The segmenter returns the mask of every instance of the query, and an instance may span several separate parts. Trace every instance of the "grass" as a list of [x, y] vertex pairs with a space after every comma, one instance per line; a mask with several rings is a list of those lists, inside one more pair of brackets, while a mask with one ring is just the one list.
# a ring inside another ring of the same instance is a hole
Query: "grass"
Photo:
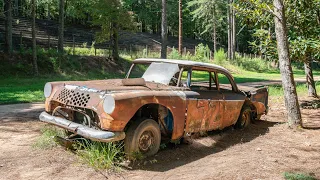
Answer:
[[287, 180], [316, 180], [316, 178], [314, 176], [301, 173], [293, 173], [285, 172], [284, 174], [284, 178]]
[[[80, 138], [74, 145], [75, 151], [79, 156], [83, 162], [97, 169], [113, 169], [117, 170], [118, 164], [124, 160], [125, 155], [123, 151], [123, 143], [109, 143], [97, 142], [84, 139]], [[59, 143], [55, 141], [54, 136], [66, 137], [66, 133], [63, 129], [50, 125], [46, 125], [40, 130], [42, 134], [36, 141], [33, 145], [34, 148], [45, 149], [50, 149], [55, 147], [59, 145]]]
[[54, 139], [55, 135], [56, 136], [64, 137], [65, 135], [65, 131], [62, 129], [54, 126], [48, 125], [46, 125], [40, 130], [42, 134], [41, 135], [36, 141], [33, 145], [33, 147], [43, 149], [49, 149], [58, 145], [58, 144]]
[[43, 93], [43, 89], [46, 82], [59, 81], [71, 81], [80, 80], [78, 81], [87, 80], [101, 79], [110, 78], [121, 78], [125, 75], [117, 73], [112, 74], [108, 72], [104, 73], [90, 73], [82, 75], [48, 75], [40, 77], [20, 77], [0, 78], [0, 105], [3, 104], [27, 103], [34, 102], [41, 102], [45, 100]]
[[79, 141], [76, 145], [76, 151], [82, 160], [84, 162], [96, 169], [115, 169], [117, 168], [119, 163], [121, 163], [124, 159], [123, 144], [121, 143], [115, 143], [111, 142], [109, 143], [98, 142], [86, 140], [81, 140], [83, 141]]
[[[284, 94], [282, 86], [276, 85], [272, 86], [269, 86], [269, 96], [280, 97], [284, 96]], [[298, 96], [302, 96], [307, 95], [307, 88], [305, 84], [297, 84], [296, 88]], [[320, 92], [320, 82], [317, 82], [316, 85], [317, 92]]]

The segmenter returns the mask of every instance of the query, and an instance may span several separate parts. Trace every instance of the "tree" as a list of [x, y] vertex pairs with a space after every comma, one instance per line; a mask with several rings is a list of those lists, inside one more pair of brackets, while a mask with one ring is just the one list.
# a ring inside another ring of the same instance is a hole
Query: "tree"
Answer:
[[229, 1], [228, 4], [227, 17], [228, 15], [228, 51], [227, 55], [229, 59], [232, 59], [232, 38], [233, 40], [232, 36], [233, 34], [232, 29], [233, 31], [232, 24], [232, 10], [231, 3], [232, 5], [232, 0], [227, 0]]
[[161, 58], [166, 59], [167, 57], [167, 19], [166, 0], [162, 0], [162, 13], [161, 34], [161, 41], [162, 39], [161, 48]]
[[299, 106], [297, 94], [291, 64], [289, 52], [289, 45], [287, 36], [287, 32], [285, 12], [285, 8], [282, 0], [273, 0], [274, 10], [274, 16], [275, 28], [277, 43], [278, 54], [280, 66], [280, 70], [282, 78], [282, 83], [284, 90], [285, 103], [288, 115], [288, 121], [289, 127], [294, 127], [301, 123], [301, 114]]
[[182, 40], [183, 32], [182, 25], [183, 27], [182, 20], [182, 0], [179, 0], [179, 41], [178, 50], [181, 56], [182, 54]]
[[36, 5], [35, 0], [32, 0], [32, 54], [34, 74], [37, 76], [39, 74], [38, 69], [37, 61], [37, 57], [36, 40], [36, 28], [35, 23], [36, 9]]
[[114, 61], [119, 61], [119, 47], [118, 43], [119, 35], [119, 29], [125, 29], [129, 30], [133, 28], [132, 25], [132, 19], [130, 14], [124, 9], [120, 0], [96, 0], [90, 2], [90, 7], [89, 7], [91, 15], [93, 19], [92, 23], [96, 26], [100, 27], [101, 31], [97, 33], [96, 40], [100, 43], [108, 41], [106, 40], [111, 40], [112, 57]]
[[58, 41], [58, 49], [59, 53], [63, 54], [64, 50], [64, 0], [59, 0], [59, 24]]
[[218, 43], [217, 37], [219, 37], [218, 34], [220, 31], [220, 37], [224, 36], [225, 28], [227, 24], [225, 21], [226, 17], [227, 4], [225, 1], [221, 0], [193, 0], [188, 3], [188, 7], [191, 9], [195, 9], [190, 13], [193, 15], [193, 21], [197, 21], [196, 22], [201, 28], [201, 35], [208, 34], [211, 39], [213, 42], [213, 47], [215, 53], [217, 51]]
[[216, 34], [217, 24], [216, 26], [217, 22], [216, 15], [217, 15], [216, 10], [216, 0], [213, 0], [213, 14], [212, 18], [213, 22], [213, 32], [212, 36], [213, 38], [214, 54], [217, 52], [217, 32]]
[[[231, 7], [230, 5], [231, 9], [231, 26], [232, 30], [231, 33], [232, 31], [231, 47], [231, 59], [233, 60], [235, 59], [236, 43], [236, 21], [235, 10], [232, 5]], [[233, 0], [232, 0], [232, 4], [233, 2]]]
[[4, 47], [5, 53], [11, 54], [13, 49], [12, 44], [12, 0], [5, 0], [5, 7], [4, 9], [6, 18], [5, 21], [5, 49]]

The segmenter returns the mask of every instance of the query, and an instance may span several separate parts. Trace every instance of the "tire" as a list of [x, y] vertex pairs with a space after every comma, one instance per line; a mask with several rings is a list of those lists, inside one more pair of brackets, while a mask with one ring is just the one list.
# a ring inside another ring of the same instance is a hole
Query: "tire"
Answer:
[[160, 147], [161, 139], [161, 132], [159, 126], [156, 121], [155, 121], [151, 119], [144, 119], [146, 120], [141, 120], [137, 121], [132, 124], [131, 124], [126, 133], [126, 136], [124, 142], [124, 148], [125, 152], [129, 158], [134, 158], [135, 153], [139, 153], [145, 157], [151, 156], [157, 153]]
[[235, 127], [239, 129], [243, 129], [247, 127], [250, 123], [252, 118], [251, 108], [248, 106], [244, 106], [241, 111], [238, 119], [235, 125]]

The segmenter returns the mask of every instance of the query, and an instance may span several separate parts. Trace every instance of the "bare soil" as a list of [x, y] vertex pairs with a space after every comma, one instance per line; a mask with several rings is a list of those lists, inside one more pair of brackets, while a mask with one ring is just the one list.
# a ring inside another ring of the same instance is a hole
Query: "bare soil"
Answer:
[[[290, 130], [285, 123], [285, 107], [281, 98], [271, 98], [269, 115], [262, 117], [262, 121], [257, 121], [244, 130], [235, 130], [231, 128], [222, 131], [209, 133], [208, 136], [190, 140], [186, 143], [175, 145], [169, 145], [163, 149], [155, 156], [139, 162], [135, 162], [132, 169], [124, 169], [119, 173], [93, 169], [82, 163], [77, 156], [61, 147], [57, 147], [47, 150], [43, 150], [32, 147], [36, 140], [40, 135], [40, 130], [45, 124], [38, 121], [38, 115], [43, 109], [43, 104], [25, 104], [0, 106], [0, 179], [283, 179], [284, 172], [291, 172], [309, 174], [320, 179], [320, 130], [304, 129]], [[303, 109], [302, 113], [305, 121], [320, 120], [320, 109]]]

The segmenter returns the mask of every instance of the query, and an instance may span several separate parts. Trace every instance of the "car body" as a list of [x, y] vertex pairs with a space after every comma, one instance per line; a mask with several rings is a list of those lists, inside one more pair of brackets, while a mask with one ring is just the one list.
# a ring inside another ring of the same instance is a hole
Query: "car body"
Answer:
[[[267, 113], [268, 101], [268, 88], [239, 88], [228, 70], [220, 66], [207, 63], [179, 60], [157, 59], [135, 59], [125, 78], [121, 79], [85, 81], [50, 82], [46, 84], [44, 92], [46, 97], [45, 106], [45, 112], [41, 113], [40, 120], [59, 126], [73, 133], [92, 140], [106, 142], [117, 141], [125, 139], [125, 149], [127, 153], [142, 151], [147, 155], [155, 154], [159, 148], [160, 142], [159, 137], [165, 137], [176, 141], [187, 134], [220, 129], [233, 125], [243, 128], [253, 119], [259, 119], [262, 115]], [[135, 73], [140, 71], [144, 74], [135, 78], [131, 78]]]

